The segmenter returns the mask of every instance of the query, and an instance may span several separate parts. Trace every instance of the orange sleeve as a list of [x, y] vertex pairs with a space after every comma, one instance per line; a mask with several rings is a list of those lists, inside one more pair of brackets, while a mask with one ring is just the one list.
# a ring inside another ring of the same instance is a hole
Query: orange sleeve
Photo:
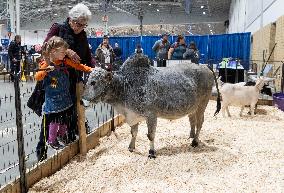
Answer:
[[[44, 78], [47, 74], [47, 72], [45, 71], [38, 71], [35, 75], [35, 79], [38, 81], [40, 81], [44, 79]], [[44, 61], [40, 63], [40, 69], [44, 69], [47, 68], [48, 64]]]
[[65, 65], [66, 63], [67, 65], [72, 67], [76, 69], [77, 70], [83, 71], [86, 72], [90, 72], [94, 69], [83, 64], [74, 63], [71, 59], [67, 58], [64, 60]]

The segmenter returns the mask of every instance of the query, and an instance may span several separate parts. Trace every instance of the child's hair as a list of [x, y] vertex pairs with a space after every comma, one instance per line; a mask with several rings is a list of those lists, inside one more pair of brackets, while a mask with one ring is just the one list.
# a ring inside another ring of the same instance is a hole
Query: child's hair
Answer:
[[51, 37], [48, 41], [43, 44], [42, 49], [42, 54], [45, 59], [48, 59], [49, 57], [49, 55], [52, 49], [55, 49], [62, 48], [62, 47], [67, 49], [69, 46], [63, 39], [57, 36], [52, 36], [54, 37]]

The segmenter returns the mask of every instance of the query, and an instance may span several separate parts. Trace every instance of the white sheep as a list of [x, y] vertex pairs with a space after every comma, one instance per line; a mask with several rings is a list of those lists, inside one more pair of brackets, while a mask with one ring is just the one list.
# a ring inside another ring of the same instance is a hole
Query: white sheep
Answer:
[[241, 106], [240, 116], [242, 116], [242, 113], [244, 109], [245, 105], [250, 105], [250, 114], [254, 116], [254, 108], [258, 100], [260, 94], [260, 90], [261, 90], [264, 84], [265, 80], [261, 77], [256, 80], [256, 85], [254, 86], [244, 86], [244, 83], [240, 83], [234, 84], [226, 83], [221, 86], [220, 91], [220, 92], [222, 96], [222, 113], [225, 118], [225, 110], [226, 110], [229, 117], [231, 117], [231, 115], [228, 108], [229, 105], [234, 105]]

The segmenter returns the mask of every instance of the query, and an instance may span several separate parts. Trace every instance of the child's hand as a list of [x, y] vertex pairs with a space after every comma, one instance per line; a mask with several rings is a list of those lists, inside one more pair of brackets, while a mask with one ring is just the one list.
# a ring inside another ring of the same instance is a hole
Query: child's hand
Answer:
[[53, 66], [49, 66], [51, 65], [47, 66], [45, 71], [48, 72], [50, 72], [54, 70], [56, 68]]

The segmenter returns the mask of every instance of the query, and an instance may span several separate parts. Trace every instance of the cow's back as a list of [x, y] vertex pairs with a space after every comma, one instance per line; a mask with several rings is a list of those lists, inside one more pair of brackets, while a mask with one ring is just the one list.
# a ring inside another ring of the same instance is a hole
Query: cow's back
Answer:
[[145, 102], [142, 104], [148, 109], [155, 112], [161, 117], [172, 119], [178, 118], [190, 113], [194, 113], [202, 101], [203, 97], [207, 98], [211, 93], [212, 88], [213, 84], [213, 77], [211, 71], [205, 66], [199, 66], [195, 64], [189, 63], [183, 63], [185, 64], [180, 64], [175, 67], [161, 68], [157, 68], [157, 71], [153, 71], [153, 73], [149, 74], [148, 80], [145, 86], [143, 86], [143, 89], [146, 89], [145, 96]]

